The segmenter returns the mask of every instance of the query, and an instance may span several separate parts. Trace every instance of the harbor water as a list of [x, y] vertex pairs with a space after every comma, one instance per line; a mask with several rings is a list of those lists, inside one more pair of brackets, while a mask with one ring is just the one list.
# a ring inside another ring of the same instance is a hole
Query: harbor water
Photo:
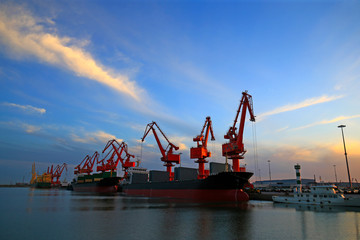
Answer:
[[145, 198], [126, 197], [119, 194], [107, 195], [82, 194], [70, 191], [57, 189], [5, 188], [0, 188], [0, 239], [80, 239], [85, 240], [100, 239], [124, 239], [128, 240], [137, 239], [175, 239], [242, 239], [246, 240], [261, 239], [360, 239], [360, 209], [305, 206], [281, 205], [266, 201], [251, 201], [245, 204], [204, 204]]

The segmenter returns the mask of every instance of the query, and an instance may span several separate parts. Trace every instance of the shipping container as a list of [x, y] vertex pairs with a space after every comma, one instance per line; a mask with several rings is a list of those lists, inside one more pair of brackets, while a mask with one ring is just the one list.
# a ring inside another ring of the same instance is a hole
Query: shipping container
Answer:
[[226, 165], [225, 163], [211, 162], [210, 163], [210, 174], [213, 175], [211, 174], [216, 174], [221, 172], [232, 171], [232, 168], [230, 164], [228, 164], [228, 168], [226, 170]]
[[130, 172], [130, 183], [134, 184], [135, 183], [143, 183], [148, 182], [149, 175], [148, 174], [140, 173], [136, 173], [132, 172], [131, 174]]
[[165, 182], [169, 181], [169, 173], [165, 171], [153, 170], [152, 169], [149, 173], [149, 181], [152, 182]]
[[192, 180], [197, 179], [198, 171], [199, 170], [195, 168], [177, 167], [174, 170], [174, 174], [175, 180], [179, 181], [188, 180]]

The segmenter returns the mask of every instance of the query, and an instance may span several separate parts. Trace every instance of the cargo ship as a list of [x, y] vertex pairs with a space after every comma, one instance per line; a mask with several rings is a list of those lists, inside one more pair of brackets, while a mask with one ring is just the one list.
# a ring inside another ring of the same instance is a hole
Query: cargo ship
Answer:
[[79, 175], [75, 178], [71, 184], [72, 188], [73, 191], [80, 192], [87, 192], [108, 193], [114, 193], [118, 191], [118, 188], [121, 177], [117, 177], [117, 173], [115, 172], [105, 172], [103, 173], [96, 173], [88, 175]]
[[[198, 202], [245, 202], [249, 200], [248, 194], [243, 190], [245, 186], [249, 184], [249, 180], [253, 173], [249, 172], [227, 172], [223, 171], [209, 175], [209, 176], [203, 179], [197, 179], [198, 171], [197, 169], [179, 167], [175, 169], [175, 174], [173, 182], [168, 180], [169, 174], [165, 171], [150, 171], [148, 175], [144, 170], [144, 173], [130, 171], [130, 175], [129, 182], [121, 184], [122, 192], [128, 196], [138, 196], [154, 198], [166, 198], [188, 200]], [[223, 165], [218, 163], [210, 163], [210, 167], [214, 164], [219, 165]]]
[[33, 186], [36, 188], [50, 188], [52, 187], [51, 176], [50, 174], [44, 173], [42, 175], [38, 175], [36, 179], [32, 185]]
[[32, 177], [30, 181], [30, 185], [33, 187], [38, 188], [54, 188], [61, 187], [62, 182], [61, 184], [60, 180], [59, 180], [64, 169], [66, 169], [66, 164], [58, 165], [54, 168], [53, 166], [49, 167], [48, 167], [47, 171], [40, 175], [37, 174], [35, 170], [35, 163], [33, 163], [32, 168]]
[[[71, 184], [72, 190], [78, 192], [85, 192], [108, 193], [115, 193], [119, 191], [120, 181], [128, 176], [126, 174], [122, 177], [117, 176], [117, 167], [120, 161], [123, 169], [126, 173], [127, 168], [136, 166], [134, 162], [129, 162], [130, 158], [135, 156], [128, 153], [128, 148], [126, 142], [119, 143], [115, 139], [108, 141], [102, 153], [106, 154], [100, 161], [99, 158], [100, 154], [96, 151], [92, 156], [86, 155], [79, 165], [76, 166], [74, 171], [75, 177]], [[97, 166], [96, 169], [97, 173], [93, 173], [93, 169], [96, 162]]]

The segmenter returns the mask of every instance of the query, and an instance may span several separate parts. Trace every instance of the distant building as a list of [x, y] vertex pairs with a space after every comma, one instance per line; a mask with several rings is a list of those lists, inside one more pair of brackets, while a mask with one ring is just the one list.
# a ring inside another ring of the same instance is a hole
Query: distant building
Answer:
[[[255, 188], [262, 189], [281, 189], [292, 190], [295, 186], [296, 188], [296, 179], [283, 179], [281, 180], [275, 180], [269, 181], [271, 180], [262, 181], [258, 181], [251, 183], [253, 184]], [[342, 189], [345, 189], [349, 187], [349, 183], [347, 182], [337, 182], [339, 183], [331, 182], [315, 182], [314, 179], [301, 179], [302, 187], [306, 188], [312, 185], [320, 184], [333, 184], [337, 186]], [[353, 183], [353, 187], [356, 188], [360, 188], [360, 183]]]
[[[297, 181], [296, 179], [284, 179], [280, 180], [275, 180], [257, 181], [253, 183], [254, 187], [257, 188], [270, 188], [291, 189], [294, 187], [296, 187]], [[304, 187], [305, 187], [316, 184], [316, 182], [314, 182], [314, 179], [301, 179], [301, 182]]]

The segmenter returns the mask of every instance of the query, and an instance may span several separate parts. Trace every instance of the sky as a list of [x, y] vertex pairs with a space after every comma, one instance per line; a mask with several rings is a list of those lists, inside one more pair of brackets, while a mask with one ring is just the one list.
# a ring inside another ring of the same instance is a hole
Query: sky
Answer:
[[341, 129], [336, 126], [343, 124], [351, 176], [355, 182], [360, 178], [360, 1], [158, 1], [99, 1], [95, 0], [59, 1], [12, 1], [0, 0], [0, 184], [30, 181], [31, 165], [35, 162], [37, 172], [41, 174], [48, 166], [68, 163], [68, 171], [64, 175], [69, 182], [73, 177], [73, 169], [87, 155], [102, 151], [108, 140], [126, 141], [131, 152], [141, 161], [140, 166], [150, 169], [165, 170], [154, 136], [150, 134], [141, 142], [147, 124], [155, 120], [171, 142], [180, 147], [182, 167], [197, 167], [189, 153], [191, 147], [197, 146], [193, 138], [199, 134], [207, 116], [211, 117], [216, 140], [207, 144], [213, 156], [208, 161], [225, 162], [221, 154], [221, 145], [225, 142], [224, 135], [233, 123], [243, 90], [252, 95], [256, 123], [250, 122], [248, 114], [244, 131], [245, 157], [240, 163], [255, 174], [250, 181], [263, 180], [274, 179], [295, 178], [294, 164], [300, 163], [303, 178], [314, 178], [318, 181], [335, 181], [335, 170], [339, 181], [348, 181]]

